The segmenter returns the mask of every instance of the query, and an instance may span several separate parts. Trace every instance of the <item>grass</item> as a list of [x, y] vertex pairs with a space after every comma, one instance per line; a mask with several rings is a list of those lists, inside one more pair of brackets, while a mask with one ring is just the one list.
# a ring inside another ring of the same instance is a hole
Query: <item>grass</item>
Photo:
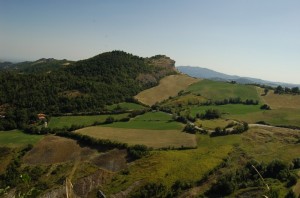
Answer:
[[197, 135], [198, 141], [198, 148], [196, 149], [179, 151], [154, 151], [150, 156], [137, 161], [128, 168], [130, 174], [126, 175], [118, 174], [109, 185], [105, 186], [104, 190], [106, 194], [112, 194], [118, 192], [127, 188], [136, 181], [141, 181], [161, 183], [170, 188], [173, 183], [178, 180], [185, 182], [198, 182], [204, 175], [222, 162], [224, 158], [226, 158], [233, 148], [233, 144], [239, 141], [240, 136], [230, 136], [213, 138], [203, 135]]
[[15, 147], [24, 146], [28, 144], [34, 144], [44, 137], [45, 136], [39, 135], [32, 135], [26, 134], [22, 132], [19, 130], [13, 130], [9, 131], [0, 131], [0, 146]]
[[130, 145], [141, 144], [154, 148], [161, 148], [172, 147], [179, 148], [183, 146], [186, 147], [196, 147], [196, 140], [195, 135], [186, 133], [176, 130], [158, 130], [136, 129], [123, 129], [107, 127], [95, 126], [93, 127], [89, 127], [77, 130], [77, 132], [86, 135], [96, 138], [105, 139], [109, 139], [115, 141], [126, 143]]
[[217, 127], [225, 128], [228, 124], [232, 122], [232, 120], [216, 119], [212, 119], [214, 120], [197, 120], [195, 124], [198, 126], [202, 126], [200, 127], [207, 130], [213, 130]]
[[201, 82], [195, 83], [188, 87], [187, 91], [191, 91], [192, 93], [199, 94], [204, 97], [208, 99], [217, 100], [221, 100], [225, 99], [232, 98], [240, 97], [242, 100], [251, 99], [260, 101], [260, 98], [258, 94], [257, 89], [253, 86], [249, 85], [233, 84], [222, 82], [207, 80], [202, 80]]
[[104, 126], [118, 128], [142, 129], [161, 130], [182, 130], [183, 126], [181, 123], [176, 122], [172, 120], [172, 116], [166, 113], [160, 112], [148, 112], [144, 114], [136, 117], [132, 119], [128, 122], [115, 122], [111, 124], [106, 125], [102, 125]]
[[180, 106], [187, 105], [195, 105], [203, 103], [207, 101], [204, 97], [195, 95], [196, 94], [188, 94], [184, 95], [177, 97], [171, 99], [166, 101], [166, 102], [161, 105], [164, 106], [175, 106], [182, 105]]
[[126, 113], [122, 114], [108, 115], [98, 115], [80, 116], [67, 116], [51, 117], [51, 119], [48, 125], [51, 128], [57, 128], [70, 127], [73, 125], [80, 125], [89, 126], [91, 125], [95, 122], [103, 122], [105, 121], [107, 117], [111, 116], [115, 118], [115, 119], [119, 119], [127, 117], [129, 115]]
[[274, 93], [270, 91], [266, 96], [262, 96], [262, 100], [263, 100], [273, 109], [287, 108], [300, 109], [300, 95], [282, 94], [284, 95], [274, 94]]
[[192, 84], [200, 80], [190, 77], [186, 75], [169, 75], [171, 76], [164, 77], [160, 82], [158, 86], [145, 90], [141, 92], [137, 95], [135, 97], [136, 99], [144, 104], [151, 106], [158, 102], [160, 102], [167, 99], [172, 96], [177, 96], [178, 92], [185, 89]]
[[259, 121], [265, 121], [265, 122], [275, 126], [282, 125], [289, 126], [287, 125], [295, 126], [299, 126], [300, 128], [300, 109], [274, 109], [276, 110], [260, 111], [245, 114], [235, 115], [226, 115], [226, 118], [231, 119], [243, 120], [249, 123], [255, 123]]
[[252, 105], [234, 104], [228, 104], [226, 105], [220, 105], [202, 106], [192, 106], [190, 110], [192, 116], [196, 116], [197, 113], [205, 113], [206, 110], [211, 109], [217, 109], [223, 114], [225, 114], [225, 118], [228, 115], [237, 115], [237, 116], [251, 113], [256, 112], [260, 112], [260, 106], [258, 105]]
[[296, 153], [300, 154], [300, 145], [297, 143], [300, 138], [299, 131], [288, 129], [264, 127], [254, 127], [247, 132], [242, 134], [242, 143], [240, 146], [248, 155], [252, 157], [256, 160], [262, 162], [268, 163], [275, 159], [279, 159], [289, 164], [294, 158], [298, 157]]
[[140, 110], [145, 108], [145, 107], [139, 104], [133, 103], [123, 102], [121, 103], [115, 104], [108, 106], [106, 106], [107, 110], [111, 110], [110, 111], [114, 110], [118, 107], [122, 108], [120, 109], [129, 110]]

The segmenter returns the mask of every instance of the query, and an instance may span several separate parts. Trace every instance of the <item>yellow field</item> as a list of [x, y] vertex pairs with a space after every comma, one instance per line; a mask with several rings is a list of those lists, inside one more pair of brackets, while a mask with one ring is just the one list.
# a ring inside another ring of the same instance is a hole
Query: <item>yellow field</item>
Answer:
[[144, 104], [151, 106], [155, 104], [156, 102], [160, 102], [164, 100], [169, 98], [171, 96], [175, 96], [177, 95], [179, 91], [184, 90], [190, 85], [194, 83], [199, 81], [199, 79], [197, 79], [190, 77], [186, 75], [171, 75], [166, 77], [161, 80], [158, 86], [157, 86], [143, 91], [134, 97], [136, 98], [136, 99]]
[[300, 95], [298, 95], [282, 94], [284, 95], [274, 94], [273, 91], [267, 94], [267, 96], [262, 96], [262, 98], [272, 109], [287, 108], [295, 108], [300, 109]]
[[149, 147], [155, 148], [174, 147], [179, 147], [183, 146], [188, 147], [194, 147], [197, 145], [196, 140], [196, 136], [192, 134], [185, 133], [178, 130], [157, 130], [137, 129], [115, 128], [95, 126], [93, 127], [89, 127], [77, 130], [78, 133], [96, 138], [104, 139], [108, 139], [124, 143], [128, 143], [130, 145], [143, 144]]

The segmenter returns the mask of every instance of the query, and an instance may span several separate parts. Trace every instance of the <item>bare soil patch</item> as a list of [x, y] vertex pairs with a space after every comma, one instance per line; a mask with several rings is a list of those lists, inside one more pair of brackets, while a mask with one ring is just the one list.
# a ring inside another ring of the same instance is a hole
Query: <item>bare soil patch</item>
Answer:
[[97, 153], [97, 150], [86, 147], [81, 147], [77, 142], [77, 141], [57, 136], [49, 135], [36, 144], [33, 149], [24, 156], [23, 161], [27, 164], [37, 165], [38, 164], [49, 164], [66, 162], [75, 160], [79, 158], [83, 160]]
[[126, 149], [122, 150], [115, 149], [100, 155], [94, 159], [93, 160], [92, 162], [99, 167], [103, 168], [107, 170], [115, 172], [125, 168], [127, 167], [127, 151]]

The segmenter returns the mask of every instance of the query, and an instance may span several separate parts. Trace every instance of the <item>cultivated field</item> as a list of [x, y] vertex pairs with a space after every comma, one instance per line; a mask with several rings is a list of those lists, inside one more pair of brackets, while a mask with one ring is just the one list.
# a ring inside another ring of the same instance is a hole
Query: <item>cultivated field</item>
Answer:
[[77, 130], [76, 132], [81, 134], [90, 136], [95, 138], [104, 139], [108, 139], [120, 142], [127, 143], [130, 145], [141, 144], [145, 145], [149, 147], [158, 148], [173, 147], [180, 148], [181, 146], [190, 147], [196, 147], [196, 139], [195, 135], [191, 134], [184, 133], [180, 131], [176, 130], [158, 130], [136, 129], [126, 129], [106, 127], [95, 126], [93, 127], [89, 127]]
[[300, 95], [282, 94], [283, 95], [275, 94], [270, 91], [266, 96], [262, 96], [262, 98], [265, 102], [266, 103], [271, 106], [272, 109], [287, 108], [300, 109]]
[[107, 127], [122, 128], [137, 129], [141, 129], [162, 130], [182, 130], [183, 128], [183, 124], [176, 122], [173, 120], [171, 115], [163, 112], [148, 112], [144, 114], [136, 117], [132, 119], [128, 122], [115, 122], [111, 124], [105, 125], [102, 126]]
[[18, 130], [14, 130], [10, 131], [0, 131], [0, 147], [4, 146], [13, 147], [25, 146], [28, 144], [34, 144], [44, 137], [45, 136], [39, 135], [32, 135], [26, 134]]
[[135, 98], [144, 104], [151, 106], [158, 102], [160, 102], [167, 99], [171, 96], [175, 96], [177, 95], [179, 91], [184, 90], [189, 86], [194, 83], [199, 81], [199, 79], [197, 79], [190, 77], [186, 75], [171, 75], [166, 77], [161, 80], [158, 86], [142, 91], [142, 92], [135, 96]]
[[208, 99], [216, 100], [220, 100], [239, 97], [243, 100], [250, 99], [256, 100], [260, 100], [260, 97], [259, 97], [256, 89], [255, 86], [248, 85], [234, 84], [222, 82], [207, 80], [203, 80], [199, 82], [192, 85], [188, 87], [187, 91], [191, 91], [192, 93], [199, 94], [204, 97]]
[[51, 119], [48, 125], [51, 128], [57, 128], [70, 127], [73, 125], [78, 125], [89, 126], [93, 124], [95, 122], [103, 122], [105, 121], [107, 117], [111, 116], [115, 118], [115, 119], [119, 119], [124, 118], [128, 116], [128, 113], [123, 113], [125, 114], [106, 115], [99, 115], [73, 116], [67, 116], [51, 117]]
[[93, 149], [86, 147], [82, 147], [74, 140], [62, 137], [50, 135], [44, 137], [44, 139], [40, 141], [37, 145], [24, 156], [23, 161], [27, 164], [31, 164], [35, 165], [40, 164], [49, 164], [60, 163], [70, 161], [74, 161], [80, 159], [85, 159], [98, 152]]

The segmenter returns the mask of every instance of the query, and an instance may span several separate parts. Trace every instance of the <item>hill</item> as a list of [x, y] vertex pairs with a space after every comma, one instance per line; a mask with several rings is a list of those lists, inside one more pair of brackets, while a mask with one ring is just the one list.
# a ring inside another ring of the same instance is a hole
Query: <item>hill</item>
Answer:
[[191, 66], [179, 66], [177, 67], [176, 67], [179, 71], [190, 76], [198, 78], [209, 79], [219, 81], [236, 81], [237, 83], [244, 84], [259, 84], [271, 86], [275, 87], [276, 86], [280, 85], [286, 87], [300, 87], [300, 85], [298, 84], [293, 84], [281, 82], [276, 82], [268, 81], [256, 78], [246, 77], [242, 77], [235, 75], [230, 75], [222, 73], [209, 69], [196, 66], [195, 67]]
[[[120, 51], [114, 51], [101, 54], [94, 57], [76, 62], [68, 62], [65, 60], [60, 61], [51, 59], [43, 59], [33, 62], [27, 62], [15, 64], [16, 70], [7, 69], [0, 72], [0, 106], [5, 104], [19, 108], [31, 109], [31, 111], [41, 111], [55, 113], [59, 113], [97, 110], [99, 111], [106, 105], [121, 102], [131, 98], [139, 92], [156, 85], [161, 78], [167, 75], [177, 73], [174, 69], [174, 61], [165, 56], [157, 56], [149, 58], [143, 58]], [[53, 72], [40, 72], [43, 71], [49, 71], [50, 68]]]
[[8, 62], [0, 63], [0, 70], [11, 71], [13, 71], [21, 73], [49, 73], [55, 70], [63, 68], [69, 65], [75, 61], [70, 61], [65, 59], [61, 60], [57, 60], [52, 58], [41, 58], [41, 59], [34, 61], [27, 61], [16, 63], [12, 63]]

